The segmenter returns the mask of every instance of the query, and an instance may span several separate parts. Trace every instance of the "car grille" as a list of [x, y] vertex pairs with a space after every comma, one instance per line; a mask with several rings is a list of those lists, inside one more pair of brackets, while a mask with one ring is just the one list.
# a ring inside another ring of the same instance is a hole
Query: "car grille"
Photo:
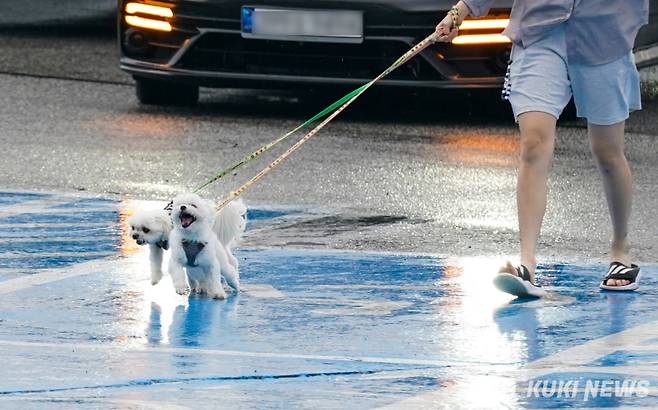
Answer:
[[[193, 45], [176, 67], [192, 70], [234, 72], [261, 74], [330, 77], [361, 79], [372, 78], [380, 73], [409, 49], [408, 45], [400, 41], [380, 40], [365, 41], [361, 44], [340, 44], [293, 42], [262, 40], [243, 40], [240, 35], [223, 33], [207, 33]], [[424, 59], [415, 59], [392, 74], [390, 79], [419, 80], [440, 80], [441, 76]]]

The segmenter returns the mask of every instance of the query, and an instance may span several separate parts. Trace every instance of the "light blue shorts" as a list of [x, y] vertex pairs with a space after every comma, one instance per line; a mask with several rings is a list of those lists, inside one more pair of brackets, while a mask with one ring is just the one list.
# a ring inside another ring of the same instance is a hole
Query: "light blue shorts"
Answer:
[[564, 25], [560, 25], [554, 29], [543, 39], [525, 48], [515, 44], [512, 51], [512, 61], [505, 89], [516, 119], [525, 112], [538, 111], [550, 114], [557, 119], [573, 95], [578, 117], [586, 118], [590, 123], [600, 125], [609, 125], [618, 123], [627, 119], [630, 112], [641, 109], [640, 80], [632, 52], [627, 55], [612, 62], [600, 65], [568, 64]]

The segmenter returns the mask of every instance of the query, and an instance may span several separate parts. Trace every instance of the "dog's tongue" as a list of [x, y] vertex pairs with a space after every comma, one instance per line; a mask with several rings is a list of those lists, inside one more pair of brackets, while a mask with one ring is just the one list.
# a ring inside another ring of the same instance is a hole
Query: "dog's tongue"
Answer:
[[194, 221], [194, 219], [192, 216], [188, 215], [181, 215], [180, 219], [181, 221], [181, 225], [185, 228], [189, 227]]

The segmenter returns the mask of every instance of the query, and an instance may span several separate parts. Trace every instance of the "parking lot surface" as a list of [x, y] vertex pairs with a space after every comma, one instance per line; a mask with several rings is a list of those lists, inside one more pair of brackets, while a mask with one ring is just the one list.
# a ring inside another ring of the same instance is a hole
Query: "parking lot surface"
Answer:
[[[224, 301], [176, 295], [169, 279], [154, 287], [149, 283], [148, 253], [131, 242], [124, 218], [139, 208], [163, 205], [112, 197], [51, 193], [5, 192], [0, 195], [5, 210], [0, 221], [0, 259], [0, 346], [5, 376], [0, 383], [0, 408], [243, 408], [501, 408], [607, 407], [652, 408], [658, 405], [658, 312], [654, 309], [658, 296], [655, 275], [648, 274], [640, 292], [628, 294], [601, 293], [596, 286], [605, 265], [545, 265], [541, 281], [551, 294], [546, 300], [521, 303], [493, 289], [491, 266], [499, 261], [488, 258], [366, 252], [321, 251], [290, 248], [241, 247], [238, 251], [244, 291]], [[258, 227], [292, 217], [289, 210], [251, 208], [247, 236], [258, 233]], [[592, 395], [585, 383], [615, 383], [646, 383], [627, 397]], [[583, 382], [573, 397], [545, 396], [538, 384], [558, 380]], [[643, 267], [655, 274], [657, 265]]]

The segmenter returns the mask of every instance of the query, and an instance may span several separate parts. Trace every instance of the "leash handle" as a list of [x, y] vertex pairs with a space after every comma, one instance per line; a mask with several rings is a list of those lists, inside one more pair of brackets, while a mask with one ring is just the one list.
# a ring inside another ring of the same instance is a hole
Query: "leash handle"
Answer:
[[280, 156], [273, 161], [266, 167], [244, 184], [234, 191], [221, 202], [219, 204], [217, 208], [221, 209], [238, 197], [259, 180], [270, 172], [315, 135], [330, 122], [361, 96], [366, 91], [374, 84], [417, 55], [428, 46], [435, 41], [435, 33], [433, 33], [415, 46], [402, 56], [392, 65], [377, 77], [368, 83], [348, 95], [354, 94], [328, 117], [321, 123], [303, 137]]

